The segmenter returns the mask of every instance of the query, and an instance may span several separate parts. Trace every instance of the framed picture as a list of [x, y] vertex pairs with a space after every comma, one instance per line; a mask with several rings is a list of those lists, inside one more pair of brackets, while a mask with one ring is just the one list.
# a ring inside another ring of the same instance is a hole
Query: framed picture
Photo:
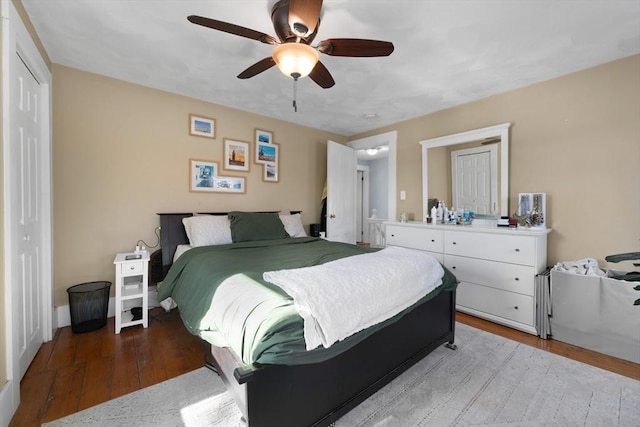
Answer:
[[250, 161], [249, 150], [250, 144], [247, 142], [234, 140], [225, 138], [224, 140], [223, 169], [228, 170], [249, 172], [250, 168]]
[[244, 177], [214, 177], [214, 191], [219, 192], [242, 194], [246, 193], [246, 186]]
[[273, 134], [272, 132], [259, 129], [255, 129], [255, 145], [254, 147], [255, 151], [255, 155], [254, 162], [260, 164], [264, 163], [264, 160], [260, 160], [259, 156], [259, 152], [258, 150], [259, 146], [266, 144], [271, 144], [274, 142], [273, 138]]
[[193, 136], [197, 136], [211, 138], [215, 138], [215, 119], [198, 115], [190, 114], [189, 117], [189, 134]]
[[269, 143], [257, 142], [255, 150], [256, 152], [256, 163], [262, 164], [269, 163], [277, 162], [279, 153], [279, 145], [274, 143]]
[[214, 192], [214, 179], [217, 175], [218, 168], [218, 164], [212, 161], [195, 159], [189, 159], [190, 191], [195, 192]]
[[255, 140], [256, 142], [269, 143], [273, 143], [274, 141], [274, 136], [273, 132], [265, 130], [257, 129], [255, 129]]
[[546, 193], [519, 193], [518, 198], [518, 206], [516, 219], [519, 219], [519, 226], [546, 228]]
[[279, 178], [278, 167], [278, 162], [268, 162], [263, 165], [263, 181], [268, 182], [278, 182]]

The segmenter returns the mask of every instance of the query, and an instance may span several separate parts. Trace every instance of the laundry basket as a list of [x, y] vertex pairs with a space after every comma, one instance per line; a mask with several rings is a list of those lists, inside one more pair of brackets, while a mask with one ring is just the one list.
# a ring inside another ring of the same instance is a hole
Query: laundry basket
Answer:
[[111, 282], [105, 281], [96, 281], [79, 284], [66, 289], [68, 294], [71, 320], [71, 325], [73, 333], [81, 333], [90, 332], [101, 328], [106, 325]]

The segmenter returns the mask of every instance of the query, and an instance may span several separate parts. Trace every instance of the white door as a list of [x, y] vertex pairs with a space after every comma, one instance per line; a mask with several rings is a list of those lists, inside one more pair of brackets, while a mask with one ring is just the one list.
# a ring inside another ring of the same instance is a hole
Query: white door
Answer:
[[39, 183], [41, 182], [39, 163], [40, 125], [39, 121], [40, 101], [39, 95], [40, 91], [39, 84], [19, 56], [16, 62], [16, 72], [11, 86], [12, 94], [11, 116], [12, 122], [10, 149], [12, 161], [11, 166], [11, 195], [10, 206], [12, 222], [11, 231], [13, 238], [13, 252], [11, 269], [13, 281], [10, 285], [15, 293], [14, 299], [18, 304], [13, 318], [18, 320], [14, 325], [14, 332], [17, 336], [20, 379], [23, 375], [43, 342], [42, 307], [42, 261], [40, 251], [42, 240], [42, 227], [40, 211]]
[[356, 223], [357, 211], [356, 207], [357, 189], [357, 158], [355, 150], [347, 146], [328, 140], [327, 155], [327, 235], [328, 240], [356, 244]]
[[452, 151], [452, 173], [453, 207], [460, 209], [472, 210], [479, 214], [491, 214], [495, 208], [497, 193], [497, 188], [492, 188], [492, 175], [496, 174], [497, 155], [490, 146], [470, 149]]

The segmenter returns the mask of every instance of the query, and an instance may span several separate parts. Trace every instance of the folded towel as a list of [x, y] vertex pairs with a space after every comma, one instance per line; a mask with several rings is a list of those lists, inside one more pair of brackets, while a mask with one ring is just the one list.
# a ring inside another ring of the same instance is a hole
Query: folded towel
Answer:
[[304, 321], [304, 334], [307, 351], [322, 345], [327, 348], [334, 343], [368, 327], [386, 320], [412, 305], [441, 284], [444, 270], [437, 260], [424, 252], [400, 247], [389, 247], [377, 252], [344, 258], [317, 266], [295, 269], [264, 272], [263, 279], [278, 286], [293, 298], [295, 307]]

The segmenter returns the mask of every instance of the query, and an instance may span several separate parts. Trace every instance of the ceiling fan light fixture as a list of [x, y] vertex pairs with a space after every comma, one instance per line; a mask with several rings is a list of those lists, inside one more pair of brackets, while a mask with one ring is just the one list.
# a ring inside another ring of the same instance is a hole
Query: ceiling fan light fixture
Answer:
[[319, 57], [318, 51], [310, 46], [303, 43], [284, 43], [274, 47], [272, 57], [275, 62], [282, 73], [297, 80], [296, 78], [308, 76], [315, 66], [318, 61]]

